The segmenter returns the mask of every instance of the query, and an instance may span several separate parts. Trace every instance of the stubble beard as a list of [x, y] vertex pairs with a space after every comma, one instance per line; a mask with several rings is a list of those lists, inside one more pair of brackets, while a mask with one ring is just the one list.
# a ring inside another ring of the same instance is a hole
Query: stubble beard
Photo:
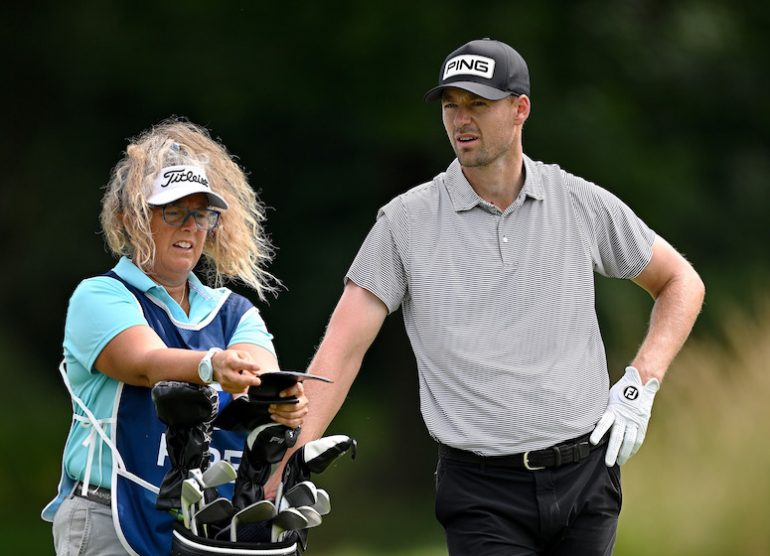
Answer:
[[455, 148], [455, 153], [462, 167], [473, 168], [489, 166], [503, 155], [505, 151], [501, 151], [496, 153], [491, 153], [485, 147], [472, 152], [464, 152], [458, 148]]
[[481, 168], [493, 165], [510, 155], [515, 149], [516, 137], [510, 137], [507, 141], [501, 142], [494, 142], [491, 144], [481, 144], [467, 151], [462, 151], [462, 144], [453, 142], [453, 149], [461, 165], [466, 168]]

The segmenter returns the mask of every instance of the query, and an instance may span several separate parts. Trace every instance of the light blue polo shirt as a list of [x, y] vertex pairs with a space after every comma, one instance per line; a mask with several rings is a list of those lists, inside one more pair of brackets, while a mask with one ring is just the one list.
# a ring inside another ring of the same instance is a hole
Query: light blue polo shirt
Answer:
[[[104, 275], [82, 280], [70, 298], [66, 319], [63, 345], [68, 377], [74, 394], [79, 397], [98, 419], [107, 419], [112, 416], [119, 382], [94, 368], [94, 362], [106, 345], [121, 332], [135, 325], [148, 325], [140, 306], [134, 295], [119, 282]], [[198, 325], [206, 320], [219, 305], [228, 288], [208, 288], [191, 272], [188, 279], [190, 310], [189, 317], [165, 289], [154, 282], [127, 258], [123, 257], [113, 269], [121, 278], [147, 295], [167, 312], [175, 323], [181, 327]], [[64, 450], [64, 467], [68, 475], [76, 480], [83, 480], [90, 442], [97, 444], [89, 483], [109, 488], [111, 483], [112, 459], [110, 452], [100, 440], [94, 438], [90, 425], [74, 420]], [[229, 344], [246, 343], [255, 344], [275, 355], [272, 338], [258, 310], [252, 307], [242, 318]], [[112, 432], [108, 423], [104, 430]]]

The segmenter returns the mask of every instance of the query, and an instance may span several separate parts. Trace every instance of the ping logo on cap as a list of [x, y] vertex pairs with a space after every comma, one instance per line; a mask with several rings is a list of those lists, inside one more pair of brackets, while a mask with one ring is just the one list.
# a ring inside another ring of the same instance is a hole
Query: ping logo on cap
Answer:
[[495, 60], [491, 58], [475, 55], [459, 55], [447, 61], [444, 69], [443, 78], [445, 80], [456, 75], [473, 75], [491, 79], [494, 72]]

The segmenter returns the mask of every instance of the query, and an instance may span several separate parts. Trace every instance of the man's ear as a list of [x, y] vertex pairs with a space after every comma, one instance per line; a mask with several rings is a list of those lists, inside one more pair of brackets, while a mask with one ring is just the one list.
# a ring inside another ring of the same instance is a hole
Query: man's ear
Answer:
[[516, 97], [511, 97], [516, 106], [515, 121], [515, 125], [521, 125], [528, 119], [531, 108], [531, 102], [528, 96], [523, 94]]

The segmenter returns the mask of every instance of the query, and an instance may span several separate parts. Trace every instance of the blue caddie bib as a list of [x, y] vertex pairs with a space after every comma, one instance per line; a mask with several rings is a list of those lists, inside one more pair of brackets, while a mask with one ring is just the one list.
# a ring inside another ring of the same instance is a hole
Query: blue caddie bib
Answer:
[[[158, 487], [170, 466], [165, 444], [165, 426], [157, 416], [149, 388], [122, 384], [119, 394], [114, 442], [128, 472]], [[170, 555], [172, 525], [176, 518], [169, 513], [155, 508], [156, 494], [130, 478], [119, 473], [113, 480], [112, 504], [118, 535], [126, 548], [144, 556]], [[226, 348], [242, 317], [253, 305], [246, 298], [229, 291], [213, 317], [209, 318], [199, 327], [175, 324], [165, 310], [110, 270], [105, 275], [120, 281], [139, 301], [149, 326], [161, 337], [167, 347], [205, 351], [212, 347]], [[223, 458], [237, 465], [240, 459], [246, 434], [214, 429], [210, 448], [213, 460]], [[232, 499], [233, 483], [217, 488], [221, 496]], [[232, 395], [219, 391], [219, 411], [231, 401]]]

